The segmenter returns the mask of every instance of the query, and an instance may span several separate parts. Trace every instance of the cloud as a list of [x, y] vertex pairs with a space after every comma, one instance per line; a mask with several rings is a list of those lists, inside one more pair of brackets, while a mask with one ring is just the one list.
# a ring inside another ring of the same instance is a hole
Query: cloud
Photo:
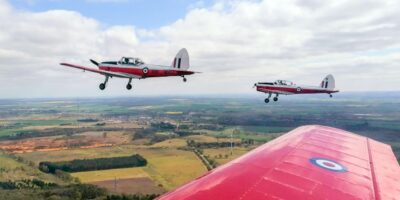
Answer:
[[[8, 97], [41, 96], [77, 96], [81, 95], [96, 96], [152, 94], [247, 93], [256, 93], [250, 88], [254, 82], [278, 79], [291, 79], [299, 83], [317, 85], [325, 75], [331, 73], [335, 75], [340, 90], [396, 90], [396, 85], [400, 84], [400, 37], [400, 12], [400, 2], [392, 0], [319, 1], [313, 0], [249, 1], [217, 1], [213, 6], [208, 8], [193, 6], [184, 17], [171, 24], [152, 30], [142, 29], [134, 25], [105, 27], [102, 23], [73, 11], [55, 10], [44, 12], [24, 12], [13, 9], [7, 1], [0, 0], [0, 79], [4, 87], [0, 87], [0, 95]], [[184, 84], [179, 78], [148, 79], [134, 82], [134, 92], [123, 90], [127, 80], [112, 79], [106, 91], [99, 92], [96, 85], [104, 80], [101, 76], [59, 67], [58, 62], [65, 61], [91, 66], [87, 59], [106, 60], [118, 59], [122, 56], [137, 56], [148, 62], [156, 64], [169, 64], [177, 51], [185, 46], [189, 51], [193, 70], [205, 72], [189, 78], [189, 82]], [[376, 83], [377, 76], [382, 80]]]

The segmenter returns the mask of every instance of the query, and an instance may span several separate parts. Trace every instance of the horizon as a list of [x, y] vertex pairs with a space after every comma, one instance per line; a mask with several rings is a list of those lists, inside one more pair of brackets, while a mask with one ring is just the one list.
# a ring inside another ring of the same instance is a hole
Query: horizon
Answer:
[[[231, 99], [250, 98], [254, 99], [259, 98], [261, 100], [267, 96], [266, 94], [256, 93], [245, 93], [243, 94], [187, 94], [189, 95], [181, 94], [165, 94], [159, 95], [155, 94], [139, 95], [133, 96], [135, 95], [105, 96], [77, 96], [41, 97], [33, 97], [11, 98], [4, 98], [0, 97], [0, 101], [5, 100], [40, 100], [55, 99], [53, 100], [62, 99], [78, 100], [101, 99], [116, 99], [120, 98], [124, 99], [145, 98], [189, 98], [187, 99], [196, 98], [214, 98], [221, 99], [226, 98]], [[384, 100], [387, 98], [400, 98], [400, 90], [396, 91], [348, 91], [335, 93], [331, 99], [327, 94], [316, 94], [294, 95], [281, 95], [281, 100], [297, 101], [300, 100], [319, 100], [323, 101], [330, 100], [334, 101], [346, 98], [371, 97], [374, 101], [378, 98]], [[386, 96], [382, 98], [383, 93]]]

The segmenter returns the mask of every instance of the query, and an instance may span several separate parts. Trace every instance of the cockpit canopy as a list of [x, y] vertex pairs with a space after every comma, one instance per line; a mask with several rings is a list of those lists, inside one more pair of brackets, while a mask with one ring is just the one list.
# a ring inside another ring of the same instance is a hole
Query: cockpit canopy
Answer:
[[145, 63], [140, 59], [138, 58], [126, 57], [122, 57], [118, 63], [120, 64], [133, 65], [140, 65]]
[[284, 80], [278, 80], [273, 83], [276, 85], [289, 85], [287, 86], [295, 85], [293, 82]]

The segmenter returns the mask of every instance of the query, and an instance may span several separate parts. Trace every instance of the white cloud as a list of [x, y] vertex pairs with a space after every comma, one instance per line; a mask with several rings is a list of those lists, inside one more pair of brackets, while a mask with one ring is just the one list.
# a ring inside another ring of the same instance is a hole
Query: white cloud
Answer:
[[157, 64], [169, 64], [175, 54], [183, 46], [189, 50], [193, 70], [205, 72], [189, 78], [189, 82], [184, 84], [179, 78], [166, 78], [135, 81], [133, 95], [142, 94], [255, 93], [251, 88], [252, 83], [283, 78], [292, 79], [298, 83], [317, 84], [326, 74], [331, 73], [336, 76], [338, 87], [342, 90], [396, 90], [400, 82], [400, 11], [400, 2], [392, 0], [363, 0], [347, 1], [343, 0], [327, 1], [305, 0], [259, 1], [220, 1], [210, 8], [198, 7], [194, 6], [185, 17], [173, 23], [155, 30], [139, 29], [133, 26], [122, 26], [104, 27], [100, 22], [71, 11], [57, 10], [35, 13], [14, 10], [6, 1], [0, 0], [0, 79], [3, 85], [0, 89], [1, 96], [10, 97], [31, 96], [130, 95], [133, 91], [124, 91], [125, 80], [111, 80], [108, 90], [102, 92], [98, 91], [97, 85], [104, 77], [61, 67], [57, 64], [62, 61], [91, 65], [88, 59], [117, 59], [121, 56], [128, 55], [142, 57], [145, 61]]

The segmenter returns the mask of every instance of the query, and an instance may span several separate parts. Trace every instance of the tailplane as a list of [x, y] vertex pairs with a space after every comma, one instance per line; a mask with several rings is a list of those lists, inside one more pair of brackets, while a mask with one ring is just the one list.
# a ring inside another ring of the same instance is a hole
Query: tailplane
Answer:
[[172, 63], [171, 67], [175, 69], [181, 70], [185, 70], [189, 69], [190, 66], [189, 61], [189, 56], [188, 51], [184, 48], [177, 53], [177, 54], [172, 62]]
[[330, 74], [326, 76], [322, 81], [320, 87], [325, 89], [334, 90], [335, 86], [335, 80], [333, 76], [333, 75]]

